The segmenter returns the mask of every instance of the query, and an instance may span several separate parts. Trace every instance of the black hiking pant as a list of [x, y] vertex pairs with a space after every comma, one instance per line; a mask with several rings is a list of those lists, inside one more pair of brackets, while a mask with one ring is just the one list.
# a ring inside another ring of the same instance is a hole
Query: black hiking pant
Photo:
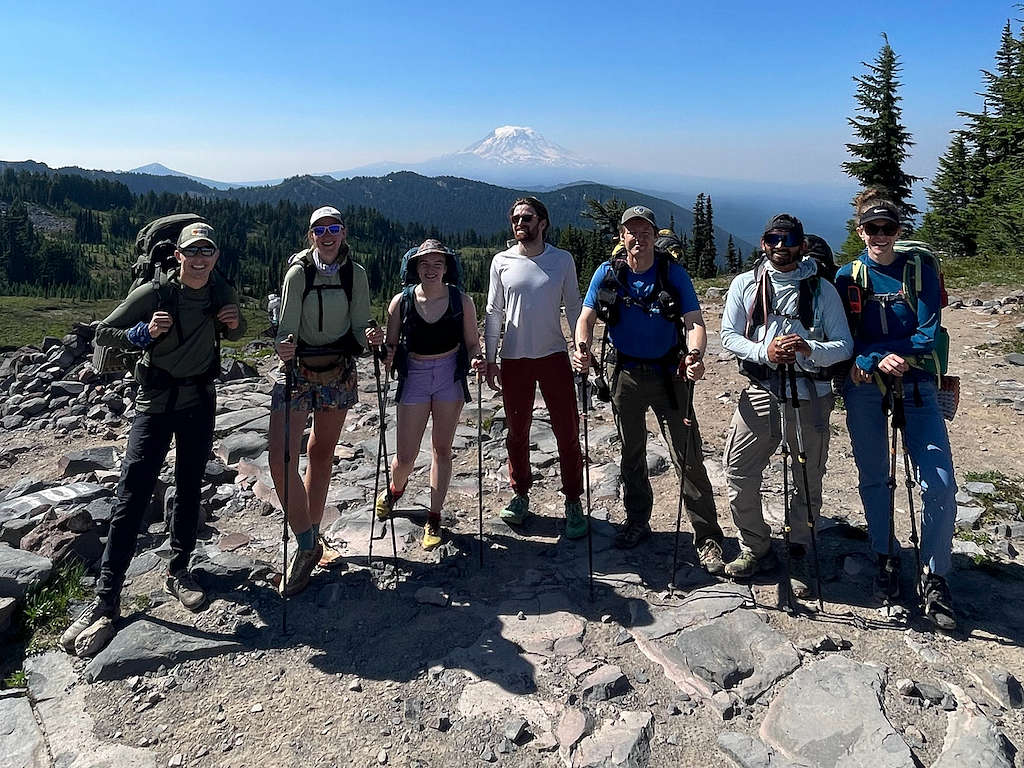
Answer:
[[198, 405], [185, 410], [166, 413], [141, 412], [136, 415], [129, 436], [105, 548], [101, 562], [97, 596], [110, 606], [118, 606], [126, 571], [134, 555], [138, 534], [173, 436], [175, 440], [175, 493], [169, 521], [172, 556], [167, 569], [172, 573], [187, 567], [196, 542], [202, 482], [212, 446], [215, 415], [215, 398], [206, 398]]

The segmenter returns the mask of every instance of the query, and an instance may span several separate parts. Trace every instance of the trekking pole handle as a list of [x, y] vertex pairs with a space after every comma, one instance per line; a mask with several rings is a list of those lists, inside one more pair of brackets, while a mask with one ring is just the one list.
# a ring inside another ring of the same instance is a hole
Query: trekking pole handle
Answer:
[[[375, 353], [376, 358], [381, 361], [385, 360], [387, 356], [386, 348], [384, 344], [376, 346]], [[376, 320], [371, 318], [368, 323], [368, 328], [375, 330], [379, 328], [379, 326]]]
[[799, 393], [798, 395], [795, 367], [795, 363], [786, 363], [786, 374], [788, 378], [790, 387], [790, 396], [793, 408], [799, 408]]

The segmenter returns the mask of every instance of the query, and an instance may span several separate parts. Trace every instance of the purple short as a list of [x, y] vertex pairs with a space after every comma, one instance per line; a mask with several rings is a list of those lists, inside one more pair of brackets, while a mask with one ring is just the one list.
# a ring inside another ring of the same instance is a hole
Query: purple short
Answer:
[[466, 401], [462, 382], [455, 380], [457, 353], [453, 353], [444, 357], [429, 359], [408, 358], [408, 370], [402, 393], [400, 404], [419, 404], [424, 403]]

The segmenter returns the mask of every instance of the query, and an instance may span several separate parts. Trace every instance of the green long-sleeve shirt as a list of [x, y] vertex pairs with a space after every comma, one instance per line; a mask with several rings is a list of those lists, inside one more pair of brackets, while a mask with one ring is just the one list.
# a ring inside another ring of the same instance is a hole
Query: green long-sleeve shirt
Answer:
[[[217, 332], [224, 338], [234, 341], [242, 337], [246, 328], [244, 319], [240, 314], [238, 327], [231, 329], [214, 319], [223, 305], [238, 303], [236, 291], [224, 282], [215, 287], [210, 284], [221, 279], [214, 276], [205, 286], [196, 290], [182, 284], [175, 278], [171, 278], [162, 290], [167, 294], [166, 306], [160, 307], [159, 291], [150, 281], [132, 291], [113, 312], [97, 325], [95, 344], [128, 350], [137, 349], [128, 338], [128, 331], [139, 322], [149, 322], [156, 311], [162, 309], [170, 313], [174, 324], [143, 355], [142, 364], [161, 370], [176, 379], [200, 376], [209, 370], [218, 357]], [[143, 378], [136, 399], [136, 409], [141, 412], [160, 412], [166, 409], [171, 390], [148, 386]], [[184, 385], [179, 388], [172, 410], [179, 411], [196, 405], [200, 397], [199, 385]], [[213, 395], [212, 381], [207, 387], [207, 394]]]

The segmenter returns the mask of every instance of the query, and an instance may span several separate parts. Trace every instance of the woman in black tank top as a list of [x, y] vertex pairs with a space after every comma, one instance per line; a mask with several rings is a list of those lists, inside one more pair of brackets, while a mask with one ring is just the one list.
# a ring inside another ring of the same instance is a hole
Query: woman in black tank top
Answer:
[[479, 371], [483, 369], [475, 307], [470, 297], [455, 287], [456, 256], [437, 240], [427, 239], [408, 259], [408, 272], [414, 271], [419, 283], [395, 296], [390, 303], [386, 337], [388, 348], [387, 367], [394, 362], [399, 373], [399, 393], [397, 409], [397, 447], [391, 464], [392, 485], [381, 493], [374, 503], [377, 520], [387, 520], [393, 513], [395, 504], [403, 494], [416, 459], [428, 419], [432, 419], [432, 460], [430, 476], [430, 508], [422, 539], [424, 549], [431, 550], [441, 544], [441, 514], [451, 475], [453, 439], [461, 412], [468, 395], [465, 379], [468, 359], [472, 359], [472, 370]]

